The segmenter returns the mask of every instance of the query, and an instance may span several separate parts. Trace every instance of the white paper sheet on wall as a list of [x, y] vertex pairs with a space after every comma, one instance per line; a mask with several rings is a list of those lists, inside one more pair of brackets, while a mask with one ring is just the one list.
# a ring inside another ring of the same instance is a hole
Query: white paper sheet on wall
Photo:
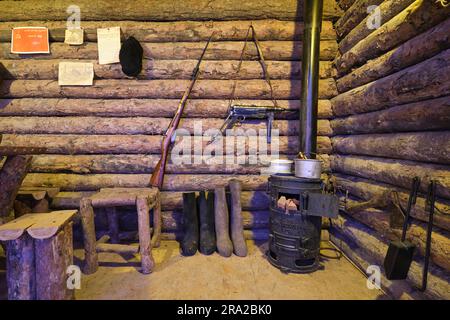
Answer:
[[59, 62], [58, 83], [61, 86], [88, 86], [93, 84], [94, 72], [92, 63], [74, 62]]
[[82, 45], [84, 41], [84, 34], [83, 29], [79, 28], [76, 28], [72, 29], [66, 29], [65, 32], [65, 41], [63, 41], [67, 44], [74, 45]]
[[109, 28], [101, 28], [97, 29], [98, 49], [99, 60], [99, 64], [110, 64], [119, 62], [119, 55], [121, 43], [120, 42], [120, 27], [113, 27]]

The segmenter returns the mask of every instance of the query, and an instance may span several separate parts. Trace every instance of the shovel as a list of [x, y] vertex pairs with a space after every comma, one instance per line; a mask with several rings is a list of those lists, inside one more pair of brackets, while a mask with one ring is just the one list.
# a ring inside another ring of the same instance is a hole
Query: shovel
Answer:
[[406, 211], [403, 226], [401, 241], [394, 241], [390, 242], [384, 262], [384, 267], [387, 279], [392, 280], [399, 280], [406, 279], [413, 257], [415, 246], [410, 241], [405, 241], [411, 208], [416, 203], [417, 193], [420, 185], [420, 181], [419, 177], [414, 177]]

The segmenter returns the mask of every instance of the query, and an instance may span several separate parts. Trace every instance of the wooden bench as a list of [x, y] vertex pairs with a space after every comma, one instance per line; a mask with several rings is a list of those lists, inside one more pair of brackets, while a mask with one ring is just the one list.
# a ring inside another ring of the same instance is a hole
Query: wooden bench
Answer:
[[6, 252], [8, 299], [13, 300], [64, 300], [73, 299], [73, 290], [67, 289], [67, 268], [73, 264], [72, 219], [77, 214], [77, 210], [65, 210], [35, 214], [27, 214], [0, 226], [0, 241], [6, 242]]
[[[158, 188], [103, 188], [98, 192], [88, 197], [84, 198], [80, 201], [80, 213], [83, 230], [85, 255], [85, 261], [83, 272], [89, 274], [96, 272], [98, 268], [98, 252], [135, 253], [139, 251], [141, 258], [142, 273], [146, 274], [151, 273], [154, 266], [154, 261], [151, 250], [153, 246], [158, 247], [160, 244], [162, 217], [161, 219], [160, 194]], [[124, 206], [136, 206], [137, 210], [138, 220], [139, 247], [128, 245], [119, 244], [119, 220], [116, 208]], [[108, 244], [103, 241], [97, 242], [94, 220], [94, 208], [104, 208], [108, 216], [109, 234], [112, 243]], [[153, 236], [151, 236], [150, 221], [150, 210], [153, 209]]]

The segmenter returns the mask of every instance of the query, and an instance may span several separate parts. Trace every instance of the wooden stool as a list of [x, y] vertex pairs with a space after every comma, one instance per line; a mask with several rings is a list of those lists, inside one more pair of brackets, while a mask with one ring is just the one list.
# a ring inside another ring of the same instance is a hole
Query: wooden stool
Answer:
[[[84, 273], [89, 274], [96, 272], [98, 268], [98, 252], [137, 253], [137, 248], [133, 246], [122, 245], [118, 244], [119, 240], [118, 215], [114, 208], [124, 206], [136, 206], [138, 216], [139, 250], [141, 257], [142, 272], [146, 274], [150, 273], [154, 266], [154, 260], [151, 251], [153, 246], [157, 247], [160, 245], [161, 229], [161, 219], [160, 194], [158, 188], [103, 188], [97, 193], [80, 201], [80, 211], [84, 240], [85, 258]], [[110, 230], [111, 244], [96, 242], [96, 237], [94, 221], [94, 208], [107, 208], [108, 220]], [[153, 235], [151, 238], [150, 221], [149, 215], [151, 209], [154, 209], [153, 216]]]
[[67, 277], [66, 272], [68, 267], [73, 264], [72, 219], [77, 214], [77, 210], [66, 210], [47, 213], [27, 214], [0, 226], [0, 240], [6, 242], [8, 300], [66, 300], [73, 299], [73, 290], [67, 289]]
[[29, 188], [24, 188], [22, 187], [19, 191], [16, 197], [14, 204], [14, 209], [16, 218], [28, 213], [42, 213], [49, 212], [49, 208], [51, 200], [59, 193], [60, 189], [58, 188], [35, 187]]

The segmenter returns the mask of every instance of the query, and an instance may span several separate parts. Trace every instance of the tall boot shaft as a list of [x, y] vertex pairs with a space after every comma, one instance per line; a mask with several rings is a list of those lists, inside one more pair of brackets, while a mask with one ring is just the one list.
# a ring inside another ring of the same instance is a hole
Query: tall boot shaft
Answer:
[[216, 248], [215, 222], [214, 213], [214, 192], [210, 190], [207, 194], [206, 191], [201, 191], [197, 199], [197, 204], [199, 213], [200, 227], [200, 244], [199, 248], [201, 253], [209, 255], [215, 252]]
[[197, 209], [195, 192], [190, 192], [188, 193], [183, 193], [183, 226], [184, 234], [183, 239], [181, 243], [181, 247], [183, 255], [190, 256], [194, 255], [198, 249], [199, 235], [199, 225]]
[[233, 244], [234, 249], [234, 253], [238, 256], [243, 257], [247, 256], [247, 252], [248, 252], [243, 230], [242, 208], [241, 203], [241, 195], [242, 189], [240, 180], [235, 179], [229, 180], [229, 185], [231, 196], [231, 212], [230, 216], [231, 228], [231, 237]]
[[231, 256], [233, 251], [233, 246], [229, 236], [229, 220], [228, 209], [226, 199], [225, 188], [215, 188], [215, 200], [214, 204], [215, 216], [215, 224], [217, 243], [217, 247], [219, 254], [225, 257]]

